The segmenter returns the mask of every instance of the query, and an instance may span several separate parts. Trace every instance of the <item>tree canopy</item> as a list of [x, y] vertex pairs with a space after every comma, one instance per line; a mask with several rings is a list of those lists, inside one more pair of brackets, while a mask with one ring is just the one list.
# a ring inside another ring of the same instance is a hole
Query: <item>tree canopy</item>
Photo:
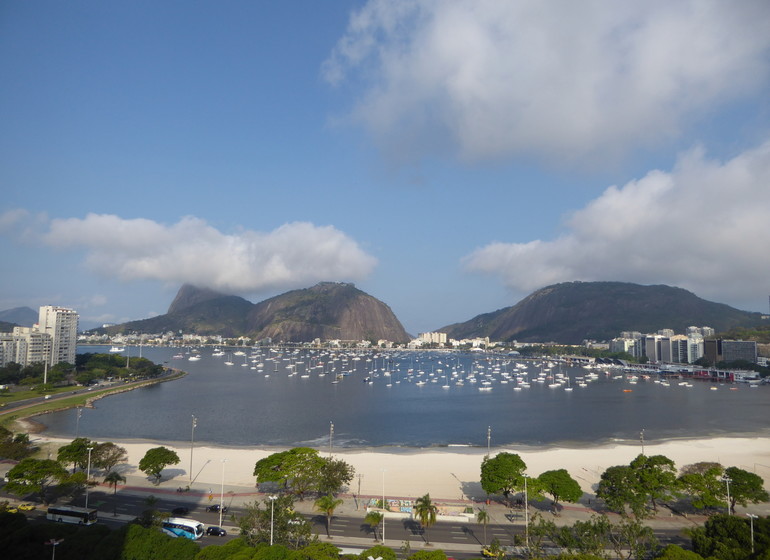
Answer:
[[351, 481], [355, 472], [352, 466], [342, 460], [320, 457], [318, 451], [307, 447], [299, 447], [273, 454], [257, 461], [253, 473], [259, 483], [274, 482], [295, 493], [302, 499], [307, 492], [316, 491], [326, 494], [334, 494]]
[[155, 448], [149, 449], [139, 463], [139, 469], [146, 474], [155, 478], [157, 484], [160, 480], [162, 470], [168, 466], [178, 464], [180, 460], [176, 452], [167, 448], [161, 446]]
[[737, 467], [730, 467], [725, 470], [725, 477], [729, 479], [730, 501], [729, 506], [731, 512], [734, 512], [736, 503], [746, 508], [748, 503], [758, 503], [768, 501], [770, 497], [764, 489], [763, 479], [758, 475], [744, 470]]
[[543, 472], [537, 479], [539, 488], [544, 492], [551, 495], [555, 505], [561, 500], [572, 503], [577, 502], [582, 496], [583, 492], [578, 483], [570, 475], [566, 469], [560, 469]]
[[523, 474], [526, 469], [526, 465], [519, 455], [502, 451], [493, 458], [485, 457], [481, 467], [481, 485], [484, 491], [492, 495], [502, 493], [507, 499], [512, 492], [523, 488], [524, 478]]
[[14, 494], [22, 496], [33, 493], [39, 494], [44, 501], [46, 501], [46, 489], [55, 482], [63, 482], [69, 477], [65, 468], [57, 461], [50, 459], [36, 459], [28, 457], [22, 460], [9, 471], [7, 475], [8, 481], [4, 489]]

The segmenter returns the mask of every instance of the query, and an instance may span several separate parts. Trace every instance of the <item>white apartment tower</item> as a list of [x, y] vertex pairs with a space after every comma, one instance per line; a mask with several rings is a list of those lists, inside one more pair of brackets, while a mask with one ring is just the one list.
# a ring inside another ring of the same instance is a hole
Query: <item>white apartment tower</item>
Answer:
[[78, 316], [77, 312], [71, 309], [55, 306], [41, 306], [39, 312], [39, 319], [37, 330], [50, 336], [50, 351], [48, 355], [48, 365], [53, 366], [63, 361], [75, 365], [75, 360], [77, 344]]

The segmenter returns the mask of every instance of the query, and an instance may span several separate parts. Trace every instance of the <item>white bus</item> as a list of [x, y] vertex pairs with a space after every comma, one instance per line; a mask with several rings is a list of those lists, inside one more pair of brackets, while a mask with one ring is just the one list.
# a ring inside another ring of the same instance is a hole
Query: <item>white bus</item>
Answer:
[[167, 534], [173, 537], [182, 537], [194, 540], [198, 540], [203, 536], [204, 532], [203, 524], [195, 520], [186, 518], [172, 518], [165, 519], [162, 524], [162, 531]]
[[97, 510], [93, 508], [87, 508], [63, 505], [63, 506], [48, 507], [46, 518], [51, 521], [89, 525], [93, 524], [97, 522]]

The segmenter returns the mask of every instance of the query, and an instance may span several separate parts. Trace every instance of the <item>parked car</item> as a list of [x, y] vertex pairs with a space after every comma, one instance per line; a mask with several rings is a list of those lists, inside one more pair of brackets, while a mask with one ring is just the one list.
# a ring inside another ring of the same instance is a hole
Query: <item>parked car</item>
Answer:
[[[206, 511], [209, 512], [219, 512], [220, 510], [220, 505], [218, 504], [214, 504], [216, 505], [211, 505], [206, 507]], [[222, 513], [226, 513], [228, 511], [228, 507], [224, 506], [222, 509]]]
[[177, 515], [186, 515], [190, 512], [189, 508], [185, 507], [177, 507], [172, 510], [172, 514]]
[[220, 527], [216, 526], [211, 526], [206, 529], [206, 534], [212, 536], [221, 536], [223, 537], [227, 535], [227, 534], [226, 530]]
[[20, 511], [31, 511], [36, 509], [36, 505], [29, 503], [21, 503], [18, 507], [19, 512]]

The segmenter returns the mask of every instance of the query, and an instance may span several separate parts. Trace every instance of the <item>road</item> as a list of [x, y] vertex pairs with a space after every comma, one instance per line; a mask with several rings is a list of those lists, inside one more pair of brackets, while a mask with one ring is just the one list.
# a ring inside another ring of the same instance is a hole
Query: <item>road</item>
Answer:
[[[386, 519], [384, 535], [386, 546], [399, 550], [407, 541], [412, 551], [426, 547], [429, 540], [431, 548], [444, 550], [455, 558], [479, 558], [482, 545], [497, 538], [502, 545], [514, 545], [514, 535], [523, 535], [523, 521], [517, 517], [503, 523], [489, 523], [486, 528], [486, 538], [483, 525], [461, 521], [441, 521], [424, 530], [412, 519]], [[370, 527], [363, 523], [363, 512], [356, 515], [333, 516], [329, 540], [326, 536], [326, 517], [319, 514], [305, 514], [319, 538], [339, 546], [362, 549], [378, 544]], [[100, 522], [116, 528], [149, 508], [147, 498], [148, 494], [120, 492], [115, 496], [109, 491], [98, 489], [89, 493], [89, 506], [99, 508]], [[206, 526], [219, 526], [219, 513], [205, 511], [207, 503], [193, 504], [182, 495], [164, 494], [159, 496], [153, 507], [161, 511], [169, 512], [178, 507], [186, 507], [191, 510], [184, 516], [198, 520]], [[204, 536], [201, 545], [220, 544], [238, 536], [238, 528], [232, 520], [232, 515], [239, 516], [244, 509], [238, 504], [233, 504], [223, 518], [223, 525], [228, 532], [227, 537]], [[664, 544], [672, 543], [688, 547], [689, 539], [684, 537], [680, 528], [655, 528], [656, 537]], [[84, 505], [84, 496], [72, 502], [77, 505]], [[381, 539], [381, 527], [377, 528], [377, 538]]]

